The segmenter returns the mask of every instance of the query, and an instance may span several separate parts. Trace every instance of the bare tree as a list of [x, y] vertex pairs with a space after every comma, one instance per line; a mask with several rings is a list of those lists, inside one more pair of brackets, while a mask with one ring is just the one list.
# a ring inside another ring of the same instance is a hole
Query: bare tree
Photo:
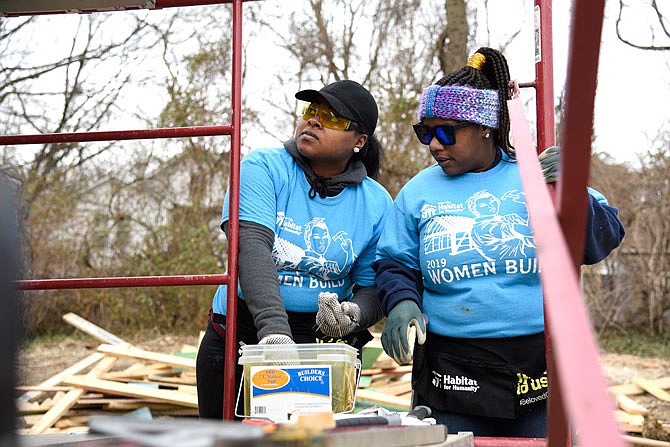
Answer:
[[663, 140], [663, 145], [649, 152], [637, 178], [636, 184], [638, 204], [633, 210], [633, 218], [629, 230], [629, 235], [631, 244], [628, 264], [631, 270], [636, 273], [636, 294], [641, 300], [646, 311], [648, 331], [650, 335], [661, 335], [668, 331], [666, 318], [670, 312], [670, 245], [670, 223], [666, 217], [670, 212], [670, 181], [667, 176], [670, 164], [669, 138], [667, 134]]
[[[465, 0], [450, 0], [446, 3], [411, 0], [379, 0], [372, 2], [357, 0], [341, 0], [335, 1], [309, 0], [306, 13], [289, 13], [287, 30], [277, 25], [285, 22], [266, 12], [255, 19], [273, 34], [290, 59], [296, 61], [294, 72], [275, 73], [276, 82], [282, 84], [297, 83], [300, 89], [304, 85], [324, 85], [335, 80], [347, 78], [357, 80], [370, 89], [379, 104], [380, 114], [376, 134], [386, 148], [386, 155], [380, 180], [394, 196], [409, 178], [430, 162], [430, 153], [412, 136], [411, 126], [416, 120], [415, 114], [422, 89], [435, 81], [441, 69], [439, 59], [444, 57], [463, 64], [467, 56], [468, 25], [465, 19], [466, 5]], [[295, 116], [296, 100], [288, 95], [281, 104], [274, 102], [269, 104], [284, 111], [287, 116]], [[280, 124], [292, 129], [295, 125], [295, 118]]]
[[[616, 21], [616, 33], [618, 38], [624, 43], [637, 49], [657, 51], [670, 51], [670, 12], [667, 8], [667, 2], [662, 2], [666, 9], [663, 11], [656, 0], [650, 0], [650, 2], [633, 2], [629, 4], [624, 0], [619, 0], [618, 4], [619, 6], [618, 15]], [[642, 25], [632, 26], [641, 19], [639, 17], [645, 17], [648, 21], [647, 25], [648, 29], [646, 33], [642, 33]]]
[[[626, 265], [627, 259], [625, 254], [630, 240], [628, 236], [624, 239], [622, 246], [596, 265], [582, 267], [582, 283], [583, 293], [590, 311], [593, 322], [600, 334], [610, 329], [624, 330], [622, 323], [630, 314], [631, 291], [629, 287], [631, 283], [629, 270]], [[625, 228], [629, 228], [632, 220], [630, 212], [636, 201], [630, 193], [629, 183], [621, 180], [631, 178], [630, 168], [625, 165], [615, 163], [605, 155], [595, 154], [591, 161], [591, 176], [590, 185], [606, 196], [611, 204], [619, 209], [619, 216], [623, 223]]]
[[636, 169], [598, 159], [594, 160], [592, 174], [594, 187], [605, 194], [613, 205], [619, 208], [620, 217], [626, 229], [626, 236], [621, 246], [603, 262], [585, 269], [585, 294], [596, 323], [601, 332], [612, 328], [623, 331], [646, 329], [648, 335], [655, 336], [667, 334], [670, 320], [670, 236], [670, 224], [666, 217], [670, 211], [670, 185], [667, 174], [670, 164], [670, 134], [666, 131], [659, 134], [654, 146], [641, 161], [641, 167]]
[[463, 0], [445, 0], [446, 20], [447, 26], [444, 26], [438, 37], [435, 45], [442, 72], [447, 73], [459, 68], [463, 65], [463, 56], [467, 54], [468, 46], [469, 29], [467, 16], [466, 5]]
[[[149, 49], [156, 47], [160, 41], [153, 26], [138, 14], [126, 16], [126, 20], [117, 22], [111, 37], [105, 27], [105, 20], [111, 16], [99, 14], [69, 17], [71, 39], [63, 50], [63, 57], [53, 52], [37, 51], [31, 35], [49, 25], [50, 18], [0, 18], [0, 31], [3, 35], [2, 44], [3, 64], [0, 68], [0, 102], [1, 130], [5, 133], [53, 133], [97, 130], [115, 115], [127, 113], [119, 102], [121, 94], [131, 81], [142, 82], [144, 75], [133, 71]], [[5, 164], [2, 168], [21, 183], [24, 197], [21, 214], [22, 228], [34, 230], [42, 238], [49, 234], [42, 225], [36, 225], [35, 207], [49, 208], [53, 202], [52, 191], [60, 191], [64, 199], [68, 190], [77, 195], [71, 188], [73, 180], [79, 175], [76, 171], [110, 149], [114, 144], [53, 143], [39, 146], [30, 156], [23, 152], [15, 161], [11, 170]]]
[[[177, 262], [178, 247], [193, 247], [180, 255], [209, 261], [207, 272], [220, 271], [220, 253], [213, 253], [213, 236], [227, 175], [228, 138], [189, 139], [180, 150], [190, 155], [187, 161], [171, 156], [180, 144], [175, 142], [71, 143], [46, 144], [21, 153], [21, 149], [3, 148], [2, 169], [20, 182], [24, 197], [21, 228], [27, 233], [28, 247], [25, 256], [32, 259], [32, 272], [25, 272], [27, 278], [130, 275], [134, 273], [163, 274], [192, 270]], [[35, 50], [29, 36], [49, 25], [49, 19], [0, 19], [2, 62], [0, 69], [0, 130], [4, 133], [43, 133], [99, 130], [120, 117], [132, 117], [143, 127], [218, 124], [230, 121], [230, 32], [228, 8], [221, 8], [203, 17], [204, 9], [188, 12], [96, 14], [59, 18], [77, 26], [63, 36], [67, 46], [65, 56]], [[100, 291], [35, 292], [31, 294], [29, 330], [41, 325], [48, 332], [58, 325], [59, 319], [53, 319], [53, 309], [73, 309], [98, 316], [120, 308], [101, 298], [128, 294]], [[156, 80], [155, 67], [143, 63], [152, 58], [170, 67], [165, 96], [170, 99], [160, 119], [129, 109], [123, 99], [127, 89], [144, 96], [143, 102], [152, 102], [162, 79]], [[170, 244], [174, 265], [162, 264], [146, 255]], [[183, 50], [191, 40], [199, 43], [197, 53], [185, 59]], [[206, 236], [201, 241], [210, 248], [204, 253], [196, 249], [197, 234]], [[179, 236], [175, 225], [183, 224], [186, 231]], [[175, 230], [172, 239], [164, 237], [168, 228]], [[184, 79], [179, 71], [197, 73]], [[216, 250], [225, 245], [217, 241]]]
[[[38, 150], [35, 159], [17, 169], [32, 197], [29, 227], [46, 241], [38, 268], [48, 276], [155, 274], [221, 269], [225, 263], [224, 245], [218, 223], [227, 173], [227, 138], [193, 138], [160, 144], [114, 145], [46, 145]], [[409, 178], [432, 161], [429, 153], [410, 132], [422, 89], [439, 78], [443, 71], [459, 67], [467, 59], [474, 9], [468, 10], [466, 0], [375, 0], [308, 0], [304, 10], [282, 15], [280, 20], [265, 12], [273, 5], [258, 4], [247, 10], [251, 18], [245, 27], [255, 37], [255, 22], [272, 30], [292, 65], [289, 70], [276, 70], [263, 82], [273, 88], [295, 82], [302, 88], [345, 78], [356, 79], [370, 88], [381, 107], [377, 135], [387, 149], [381, 181], [394, 196]], [[12, 132], [22, 123], [21, 131], [54, 132], [97, 129], [123, 110], [119, 100], [123, 91], [144, 78], [128, 68], [142, 61], [150, 49], [159, 53], [166, 65], [165, 104], [158, 119], [150, 116], [137, 117], [149, 126], [187, 126], [229, 122], [230, 39], [216, 31], [229, 28], [224, 15], [206, 14], [200, 9], [190, 16], [182, 12], [153, 20], [137, 15], [135, 32], [103, 52], [102, 23], [106, 15], [77, 18], [83, 31], [65, 59], [72, 61], [52, 71], [65, 70], [61, 86], [31, 98], [24, 88], [17, 89], [26, 105], [15, 98], [5, 104], [12, 104], [15, 118], [6, 120], [5, 127]], [[279, 118], [266, 121], [249, 107], [244, 107], [244, 125], [278, 135], [289, 133], [295, 123], [296, 99], [290, 94], [281, 99], [267, 95], [268, 104], [286, 113]], [[180, 290], [143, 292], [138, 296], [117, 292], [138, 306], [148, 305], [181, 315], [174, 304]], [[113, 54], [118, 80], [107, 93], [97, 84], [91, 88], [102, 63], [78, 59], [97, 53], [103, 58]], [[86, 311], [99, 316], [110, 315], [110, 293], [100, 292], [75, 293]], [[48, 110], [55, 99], [59, 105], [57, 118], [45, 119], [33, 110]], [[10, 38], [16, 39], [33, 21], [16, 22], [13, 29], [20, 29]], [[118, 163], [118, 150], [134, 151], [126, 164]], [[147, 325], [138, 313], [123, 320]], [[257, 88], [245, 85], [246, 95], [262, 96]], [[184, 31], [183, 23], [199, 23], [194, 31]], [[186, 43], [186, 53], [175, 50], [175, 43]], [[72, 234], [58, 233], [64, 223]]]

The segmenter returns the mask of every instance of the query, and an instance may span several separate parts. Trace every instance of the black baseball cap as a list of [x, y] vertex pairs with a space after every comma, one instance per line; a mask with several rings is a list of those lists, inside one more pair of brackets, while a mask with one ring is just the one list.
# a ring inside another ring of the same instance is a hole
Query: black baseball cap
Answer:
[[342, 80], [331, 83], [320, 90], [303, 90], [296, 93], [295, 97], [300, 100], [311, 102], [317, 101], [321, 98], [325, 99], [332, 108], [340, 115], [358, 123], [362, 132], [368, 135], [372, 135], [376, 127], [378, 116], [378, 107], [376, 102], [368, 90], [357, 82], [350, 80]]

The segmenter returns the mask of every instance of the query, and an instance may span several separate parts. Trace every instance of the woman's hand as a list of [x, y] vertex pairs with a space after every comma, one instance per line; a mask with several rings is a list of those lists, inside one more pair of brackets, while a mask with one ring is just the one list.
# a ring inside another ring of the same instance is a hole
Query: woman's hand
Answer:
[[560, 149], [558, 146], [552, 146], [540, 153], [538, 157], [546, 183], [553, 183], [557, 180], [559, 173]]
[[327, 336], [338, 338], [348, 335], [358, 329], [361, 313], [360, 307], [356, 304], [352, 302], [346, 301], [340, 303], [336, 293], [325, 292], [321, 292], [318, 297], [318, 309], [316, 317], [317, 328]]
[[409, 334], [412, 327], [416, 328], [416, 342], [421, 345], [426, 341], [426, 322], [425, 317], [414, 300], [407, 299], [400, 302], [393, 308], [389, 314], [382, 333], [381, 340], [384, 351], [400, 365], [408, 364], [412, 359], [412, 353], [409, 343]]

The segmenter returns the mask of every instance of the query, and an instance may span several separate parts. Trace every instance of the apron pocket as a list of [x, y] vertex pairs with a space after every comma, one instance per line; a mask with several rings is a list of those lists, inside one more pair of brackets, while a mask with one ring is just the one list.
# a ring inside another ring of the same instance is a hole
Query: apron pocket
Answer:
[[479, 416], [511, 419], [515, 418], [517, 374], [508, 364], [475, 360], [444, 353], [437, 353], [433, 355], [423, 356], [421, 364], [415, 364], [413, 376], [413, 387], [430, 406], [437, 410]]

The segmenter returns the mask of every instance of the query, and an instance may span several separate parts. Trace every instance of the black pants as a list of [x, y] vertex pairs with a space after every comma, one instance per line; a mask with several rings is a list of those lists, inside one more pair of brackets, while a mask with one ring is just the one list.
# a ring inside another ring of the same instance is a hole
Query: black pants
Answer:
[[[210, 318], [199, 348], [196, 363], [196, 375], [199, 411], [200, 418], [223, 419], [223, 394], [225, 343], [225, 329], [220, 324], [216, 330]], [[341, 339], [335, 339], [326, 336], [315, 329], [315, 313], [287, 312], [294, 342], [299, 343], [333, 343], [342, 342], [357, 348], [360, 360], [363, 346], [374, 337], [366, 330], [353, 333]], [[256, 329], [251, 315], [246, 304], [243, 300], [238, 300], [237, 333], [237, 340], [247, 344], [258, 344]], [[237, 363], [240, 354], [236, 352], [235, 393], [235, 399], [237, 397], [243, 372], [243, 367]], [[236, 410], [236, 414], [244, 414], [244, 399], [240, 398]]]
[[[214, 329], [212, 321], [210, 319], [200, 344], [196, 362], [196, 373], [198, 400], [198, 409], [200, 418], [223, 419], [223, 393], [225, 342]], [[235, 397], [236, 399], [242, 375], [242, 366], [237, 364], [235, 376]], [[242, 398], [237, 413], [243, 415], [243, 402]]]
[[[546, 437], [547, 421], [547, 402], [534, 406], [534, 407], [513, 420], [480, 416], [475, 416], [445, 412], [433, 409], [432, 416], [439, 424], [447, 425], [450, 433], [455, 433], [463, 431], [468, 431], [473, 432], [475, 436], [501, 437], [541, 438]], [[419, 404], [425, 404], [421, 397], [419, 397]]]

